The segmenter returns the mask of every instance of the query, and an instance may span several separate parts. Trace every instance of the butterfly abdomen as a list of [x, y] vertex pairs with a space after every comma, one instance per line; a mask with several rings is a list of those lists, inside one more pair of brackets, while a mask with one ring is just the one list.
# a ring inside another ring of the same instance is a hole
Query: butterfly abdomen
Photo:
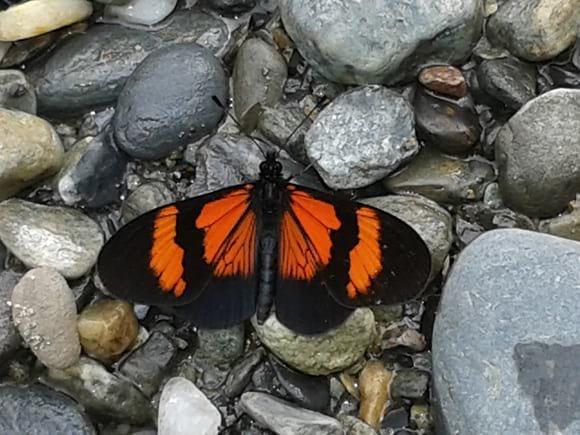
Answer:
[[258, 260], [259, 270], [256, 312], [256, 317], [259, 324], [261, 324], [265, 321], [269, 314], [273, 303], [276, 284], [278, 260], [278, 238], [275, 220], [265, 218], [260, 237], [259, 248], [259, 256]]

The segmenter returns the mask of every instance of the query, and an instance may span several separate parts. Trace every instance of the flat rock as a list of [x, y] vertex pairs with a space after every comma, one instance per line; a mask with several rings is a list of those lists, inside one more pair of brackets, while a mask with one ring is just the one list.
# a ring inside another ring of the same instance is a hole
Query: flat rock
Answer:
[[221, 63], [209, 50], [195, 43], [182, 43], [155, 52], [139, 65], [126, 83], [119, 97], [113, 123], [115, 138], [118, 145], [131, 156], [139, 159], [152, 160], [163, 158], [179, 147], [201, 138], [215, 128], [223, 115], [223, 109], [212, 100], [213, 95], [223, 102], [227, 100], [229, 91], [227, 79]]
[[96, 431], [85, 414], [77, 404], [67, 396], [40, 385], [21, 387], [3, 384], [0, 388], [0, 434], [24, 434], [47, 435], [61, 434], [80, 435], [96, 435]]
[[491, 435], [505, 433], [535, 435], [554, 433], [569, 435], [580, 433], [578, 361], [580, 357], [580, 334], [578, 284], [580, 280], [580, 243], [529, 231], [509, 229], [490, 231], [475, 240], [462, 251], [446, 282], [435, 323], [433, 338], [434, 397], [440, 434], [472, 433]]
[[57, 172], [63, 163], [64, 153], [63, 146], [57, 134], [51, 125], [42, 119], [30, 114], [0, 108], [0, 200], [5, 199]]
[[338, 97], [320, 113], [305, 136], [305, 147], [309, 158], [324, 181], [329, 187], [337, 189], [358, 188], [367, 186], [391, 173], [418, 153], [419, 145], [415, 135], [413, 110], [404, 97], [386, 88], [379, 86], [367, 86], [345, 92]]
[[372, 2], [344, 2], [337, 0], [326, 0], [314, 2], [307, 0], [280, 0], [281, 16], [286, 30], [307, 62], [332, 81], [350, 84], [385, 83], [389, 84], [415, 75], [420, 64], [455, 63], [469, 56], [472, 48], [480, 37], [483, 14], [482, 2], [478, 0], [446, 0], [435, 3], [418, 0], [380, 0]]
[[90, 270], [95, 263], [99, 252], [104, 242], [104, 238], [100, 228], [97, 223], [77, 210], [63, 207], [41, 205], [18, 199], [11, 199], [0, 203], [0, 239], [8, 249], [26, 265], [31, 268], [44, 266], [54, 268], [66, 278], [72, 279], [81, 277]]
[[580, 143], [580, 90], [566, 89], [557, 89], [541, 95], [524, 105], [499, 131], [495, 143], [499, 174], [498, 178], [501, 195], [506, 205], [529, 216], [538, 217], [550, 217], [562, 212], [580, 189]]
[[373, 313], [369, 308], [356, 309], [351, 316], [341, 325], [325, 333], [311, 336], [299, 335], [284, 326], [272, 314], [262, 325], [258, 325], [253, 318], [252, 323], [261, 342], [267, 347], [278, 357], [287, 364], [305, 373], [313, 375], [325, 375], [345, 369], [358, 362], [375, 338], [375, 322]]
[[65, 279], [55, 269], [45, 268], [39, 268], [28, 271], [13, 289], [11, 300], [13, 321], [24, 341], [39, 360], [47, 367], [59, 369], [64, 369], [76, 363], [79, 359], [81, 348], [77, 328], [77, 311], [74, 296]]

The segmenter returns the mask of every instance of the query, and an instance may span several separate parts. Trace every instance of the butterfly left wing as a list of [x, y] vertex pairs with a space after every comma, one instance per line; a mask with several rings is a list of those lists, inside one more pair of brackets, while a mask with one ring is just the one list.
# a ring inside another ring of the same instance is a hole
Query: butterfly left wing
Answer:
[[287, 184], [281, 221], [279, 243], [279, 275], [275, 302], [277, 317], [288, 327], [301, 333], [312, 334], [324, 331], [340, 324], [355, 307], [378, 303], [392, 304], [406, 301], [417, 295], [424, 287], [430, 272], [431, 262], [429, 251], [422, 239], [409, 225], [397, 218], [378, 209], [346, 200], [308, 188]]

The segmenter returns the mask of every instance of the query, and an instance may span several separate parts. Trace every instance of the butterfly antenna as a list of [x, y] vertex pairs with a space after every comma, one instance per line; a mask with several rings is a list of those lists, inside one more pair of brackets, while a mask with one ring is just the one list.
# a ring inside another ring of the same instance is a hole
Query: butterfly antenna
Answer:
[[[215, 104], [222, 108], [228, 117], [234, 122], [241, 132], [244, 132], [244, 129], [240, 122], [231, 114], [226, 106], [219, 100], [217, 96], [214, 95], [211, 97]], [[262, 147], [256, 139], [250, 135], [246, 134], [247, 137], [253, 141], [258, 148], [262, 154], [265, 159], [266, 157], [266, 153]]]

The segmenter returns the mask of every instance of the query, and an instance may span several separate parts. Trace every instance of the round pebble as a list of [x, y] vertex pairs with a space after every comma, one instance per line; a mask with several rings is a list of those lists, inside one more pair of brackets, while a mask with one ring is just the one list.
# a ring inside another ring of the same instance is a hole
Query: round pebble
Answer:
[[11, 299], [13, 320], [21, 336], [30, 349], [45, 366], [58, 369], [63, 369], [76, 363], [79, 359], [81, 349], [76, 326], [77, 314], [74, 296], [65, 279], [55, 269], [45, 268], [37, 268], [26, 273], [14, 288]]
[[156, 24], [166, 18], [175, 8], [178, 0], [130, 0], [121, 5], [111, 4], [106, 7], [104, 15], [108, 18], [116, 18], [127, 23], [139, 24], [149, 26]]
[[418, 78], [420, 83], [427, 88], [438, 93], [456, 98], [461, 98], [467, 95], [467, 86], [465, 78], [462, 73], [458, 68], [448, 65], [443, 65], [428, 67], [420, 71]]

